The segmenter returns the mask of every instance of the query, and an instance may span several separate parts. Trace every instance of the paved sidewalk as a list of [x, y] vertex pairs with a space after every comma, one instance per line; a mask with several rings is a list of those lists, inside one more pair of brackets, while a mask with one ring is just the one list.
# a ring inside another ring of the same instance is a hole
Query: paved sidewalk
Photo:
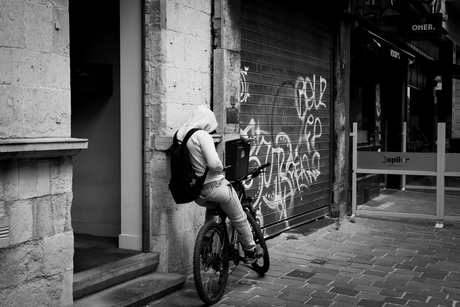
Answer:
[[[346, 217], [337, 231], [335, 223], [305, 235], [298, 233], [285, 233], [267, 241], [271, 259], [271, 268], [265, 276], [259, 276], [248, 266], [240, 264], [229, 278], [226, 294], [216, 306], [287, 306], [291, 307], [304, 306], [415, 306], [453, 306], [460, 307], [460, 222], [446, 222], [443, 229], [433, 227], [435, 222], [415, 219], [389, 218], [357, 218], [352, 222]], [[196, 293], [191, 275], [182, 290], [148, 304], [149, 307], [174, 306], [199, 306], [203, 305]]]

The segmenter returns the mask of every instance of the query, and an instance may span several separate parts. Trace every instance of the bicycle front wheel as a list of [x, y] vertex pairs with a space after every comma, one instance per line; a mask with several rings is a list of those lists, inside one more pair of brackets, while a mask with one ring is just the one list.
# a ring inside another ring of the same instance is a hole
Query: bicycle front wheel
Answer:
[[225, 257], [227, 249], [227, 242], [224, 237], [224, 232], [221, 226], [213, 220], [204, 224], [200, 230], [197, 237], [194, 250], [193, 263], [193, 271], [196, 290], [200, 298], [205, 304], [210, 305], [217, 303], [223, 296], [227, 282], [229, 265], [229, 261]]
[[247, 215], [247, 218], [249, 222], [255, 243], [263, 249], [264, 253], [262, 257], [252, 264], [253, 269], [260, 274], [265, 274], [269, 270], [270, 264], [270, 260], [269, 255], [268, 248], [261, 231], [259, 225], [251, 213], [245, 210]]

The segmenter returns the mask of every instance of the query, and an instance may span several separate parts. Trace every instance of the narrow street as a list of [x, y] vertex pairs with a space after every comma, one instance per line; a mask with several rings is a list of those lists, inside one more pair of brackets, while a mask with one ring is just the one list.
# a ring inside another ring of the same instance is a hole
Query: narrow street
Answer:
[[[253, 272], [249, 266], [241, 265], [230, 276], [226, 294], [217, 306], [393, 306], [460, 306], [460, 223], [446, 223], [443, 229], [435, 229], [434, 223], [415, 219], [377, 218], [356, 218], [352, 223], [348, 218], [344, 219], [339, 228], [333, 223], [311, 233], [285, 233], [268, 241], [271, 260], [271, 270], [264, 276], [259, 276]], [[149, 303], [147, 307], [174, 306], [199, 306], [203, 305], [196, 293], [191, 275], [183, 289], [159, 300]]]

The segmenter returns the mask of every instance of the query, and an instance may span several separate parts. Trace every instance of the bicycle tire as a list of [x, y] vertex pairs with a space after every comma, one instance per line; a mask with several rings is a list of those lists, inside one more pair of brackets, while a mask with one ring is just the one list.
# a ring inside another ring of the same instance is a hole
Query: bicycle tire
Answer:
[[262, 275], [266, 273], [269, 269], [270, 265], [270, 259], [267, 245], [265, 241], [262, 233], [260, 229], [259, 225], [251, 213], [246, 210], [247, 218], [249, 222], [255, 243], [263, 249], [264, 253], [263, 257], [259, 259], [255, 262], [251, 264], [254, 270], [258, 273]]
[[211, 221], [204, 224], [198, 233], [194, 249], [193, 264], [193, 270], [195, 286], [197, 292], [200, 298], [205, 304], [210, 305], [217, 303], [223, 296], [226, 286], [228, 277], [229, 261], [224, 258], [228, 249], [228, 240], [224, 239], [225, 232], [219, 224], [213, 221]]

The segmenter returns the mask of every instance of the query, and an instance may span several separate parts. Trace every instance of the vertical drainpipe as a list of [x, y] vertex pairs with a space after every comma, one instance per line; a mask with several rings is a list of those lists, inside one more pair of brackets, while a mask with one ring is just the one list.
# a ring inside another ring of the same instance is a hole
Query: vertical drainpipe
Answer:
[[212, 25], [212, 49], [211, 70], [212, 68], [211, 89], [212, 99], [211, 103], [212, 109], [216, 115], [218, 126], [217, 132], [222, 136], [221, 141], [217, 148], [224, 162], [222, 143], [223, 145], [226, 140], [239, 138], [239, 120], [228, 121], [227, 115], [229, 111], [236, 111], [239, 115], [239, 93], [240, 77], [241, 57], [240, 53], [241, 49], [240, 8], [240, 0], [213, 0], [211, 17]]

